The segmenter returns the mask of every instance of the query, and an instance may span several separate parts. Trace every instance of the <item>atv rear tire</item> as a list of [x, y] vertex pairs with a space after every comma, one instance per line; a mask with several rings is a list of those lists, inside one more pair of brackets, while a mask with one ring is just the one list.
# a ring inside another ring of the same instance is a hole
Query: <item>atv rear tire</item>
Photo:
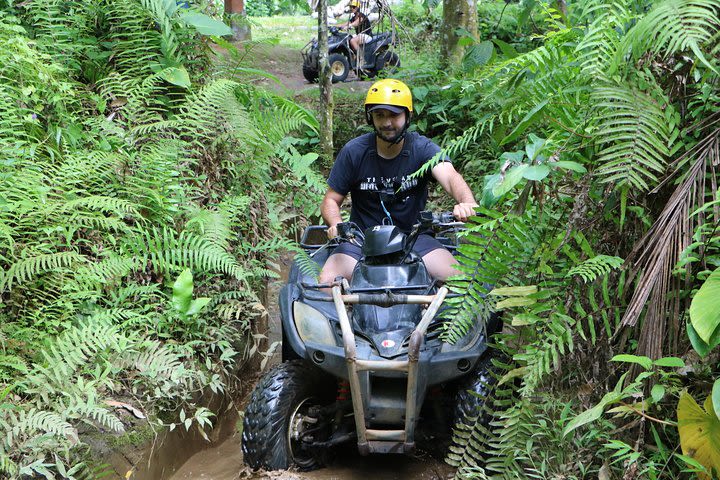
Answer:
[[[242, 437], [242, 449], [245, 463], [254, 469], [263, 468], [270, 470], [286, 469], [295, 466], [302, 470], [310, 470], [322, 466], [322, 461], [316, 453], [303, 449], [298, 435], [306, 425], [303, 419], [310, 407], [326, 405], [333, 401], [333, 397], [335, 384], [319, 370], [301, 361], [295, 360], [278, 365], [266, 373], [255, 388], [245, 412]], [[323, 440], [314, 432], [315, 440]]]
[[386, 75], [395, 73], [400, 66], [400, 60], [398, 55], [394, 52], [386, 51], [377, 57], [376, 66], [376, 71], [379, 72], [383, 71]]
[[335, 53], [328, 56], [328, 61], [330, 68], [332, 76], [332, 83], [342, 82], [348, 77], [350, 70], [350, 65], [348, 60], [346, 56], [342, 54]]
[[313, 83], [317, 82], [319, 73], [318, 70], [313, 68], [309, 66], [303, 65], [302, 70], [303, 75], [306, 80], [311, 83]]

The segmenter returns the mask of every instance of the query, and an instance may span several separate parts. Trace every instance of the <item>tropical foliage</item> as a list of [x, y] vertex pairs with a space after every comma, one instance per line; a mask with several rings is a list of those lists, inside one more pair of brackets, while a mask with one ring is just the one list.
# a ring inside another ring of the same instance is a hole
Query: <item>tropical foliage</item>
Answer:
[[[288, 218], [284, 197], [299, 184], [311, 183], [294, 196], [297, 205], [317, 204], [317, 178], [307, 172], [315, 156], [302, 156], [292, 144], [291, 131], [317, 128], [313, 114], [292, 102], [257, 89], [235, 68], [231, 79], [215, 73], [229, 71], [211, 50], [211, 40], [230, 31], [223, 23], [197, 9], [180, 8], [174, 0], [133, 0], [128, 2], [51, 0], [42, 2], [4, 3], [0, 15], [0, 173], [0, 426], [0, 477], [80, 477], [91, 474], [94, 466], [77, 461], [87, 427], [122, 433], [126, 425], [115, 409], [128, 409], [173, 428], [179, 415], [184, 428], [209, 428], [213, 414], [195, 403], [202, 392], [234, 388], [236, 364], [253, 346], [250, 325], [265, 313], [258, 296], [271, 272], [267, 261], [287, 244], [276, 235]], [[203, 295], [193, 300], [193, 287]]]
[[[507, 355], [492, 402], [485, 407], [494, 417], [489, 430], [480, 424], [459, 426], [456, 439], [460, 446], [449, 458], [463, 478], [681, 478], [688, 471], [710, 471], [719, 467], [707, 449], [717, 448], [716, 436], [691, 433], [690, 418], [700, 430], [716, 432], [712, 400], [702, 409], [691, 401], [687, 389], [711, 397], [708, 387], [718, 375], [710, 349], [718, 344], [715, 270], [720, 262], [717, 176], [720, 109], [720, 7], [715, 1], [691, 0], [644, 2], [586, 0], [569, 4], [567, 15], [556, 9], [559, 2], [522, 2], [529, 13], [517, 22], [531, 22], [539, 43], [525, 51], [496, 38], [482, 38], [458, 72], [426, 72], [430, 81], [414, 85], [419, 127], [442, 139], [445, 151], [457, 159], [483, 207], [470, 225], [460, 277], [451, 286], [466, 295], [455, 304], [447, 335], [450, 340], [464, 333], [475, 317], [503, 309], [506, 326], [495, 345]], [[689, 342], [707, 359], [696, 360]], [[612, 424], [603, 417], [614, 413]]]

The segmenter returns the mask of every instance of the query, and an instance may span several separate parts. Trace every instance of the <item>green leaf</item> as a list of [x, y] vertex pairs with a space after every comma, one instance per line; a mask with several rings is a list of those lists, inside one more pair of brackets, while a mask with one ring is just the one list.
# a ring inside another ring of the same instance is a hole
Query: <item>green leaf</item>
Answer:
[[481, 202], [484, 207], [490, 207], [497, 201], [498, 197], [493, 194], [494, 189], [502, 180], [502, 175], [498, 174], [491, 175], [485, 176], [485, 182], [482, 193]]
[[190, 305], [187, 311], [186, 315], [190, 316], [198, 314], [210, 301], [211, 299], [207, 297], [200, 297], [202, 298], [195, 299]]
[[713, 334], [720, 324], [720, 268], [714, 271], [705, 281], [693, 298], [690, 307], [690, 320], [695, 330], [702, 340], [709, 344]]
[[502, 196], [514, 188], [523, 178], [523, 172], [530, 166], [526, 164], [522, 164], [514, 167], [509, 170], [500, 184], [493, 188], [492, 192], [494, 196], [498, 197]]
[[720, 343], [720, 327], [713, 334], [709, 343], [702, 340], [695, 330], [690, 322], [687, 322], [686, 327], [688, 336], [693, 347], [698, 354], [702, 357], [707, 356], [712, 349]]
[[525, 151], [527, 155], [531, 162], [535, 160], [537, 156], [542, 150], [546, 142], [546, 140], [538, 137], [532, 133], [528, 135], [529, 142], [526, 144]]
[[640, 365], [646, 370], [651, 370], [653, 362], [649, 357], [645, 356], [641, 356], [626, 354], [619, 354], [621, 355], [616, 355], [610, 360], [613, 361], [629, 363], [635, 363]]
[[424, 100], [429, 91], [428, 87], [422, 86], [417, 86], [412, 89], [413, 96], [416, 100], [420, 101]]
[[189, 74], [183, 65], [178, 67], [171, 67], [163, 69], [159, 72], [159, 76], [168, 82], [174, 85], [188, 89], [191, 85]]
[[525, 296], [533, 294], [537, 292], [538, 290], [537, 286], [532, 285], [530, 286], [502, 287], [495, 288], [489, 292], [489, 295], [504, 296]]
[[553, 167], [561, 168], [571, 170], [580, 173], [586, 173], [586, 168], [579, 163], [571, 161], [558, 161], [547, 164]]
[[507, 143], [511, 142], [517, 138], [541, 116], [543, 110], [550, 100], [548, 99], [537, 105], [525, 115], [525, 116], [518, 124], [515, 129], [500, 142], [501, 146]]
[[471, 45], [466, 52], [462, 62], [465, 70], [471, 70], [478, 67], [483, 66], [490, 62], [494, 56], [494, 47], [491, 41], [484, 41], [478, 44]]
[[682, 359], [675, 357], [664, 357], [653, 361], [654, 365], [662, 367], [679, 368], [686, 366]]
[[716, 416], [720, 416], [720, 379], [716, 379], [713, 385], [711, 399], [712, 397], [712, 403]]
[[516, 49], [511, 45], [503, 41], [498, 39], [494, 39], [493, 41], [498, 47], [503, 54], [509, 59], [517, 57], [518, 53]]
[[180, 19], [186, 24], [195, 28], [198, 33], [205, 35], [219, 36], [232, 35], [232, 30], [229, 26], [222, 22], [214, 19], [204, 14], [196, 12], [186, 12], [180, 15]]
[[526, 169], [523, 175], [524, 178], [529, 180], [536, 181], [540, 181], [547, 177], [550, 172], [550, 167], [544, 165], [533, 165]]
[[665, 394], [665, 389], [664, 385], [656, 384], [652, 387], [651, 392], [651, 396], [653, 400], [655, 403], [659, 403], [661, 401]]
[[605, 394], [605, 395], [598, 404], [576, 416], [568, 423], [563, 432], [563, 436], [564, 436], [581, 426], [594, 421], [600, 417], [607, 405], [618, 401], [622, 398], [622, 394], [618, 392], [613, 391]]
[[501, 153], [500, 160], [504, 162], [510, 162], [513, 164], [518, 164], [522, 163], [525, 157], [525, 152], [521, 150], [519, 151], [507, 152]]
[[707, 398], [702, 409], [691, 396], [685, 391], [681, 393], [677, 409], [678, 427], [683, 454], [692, 457], [710, 471], [714, 469], [720, 472], [720, 421], [713, 407], [713, 401], [711, 397]]
[[512, 297], [496, 303], [495, 308], [500, 310], [506, 308], [531, 305], [536, 303], [535, 299], [524, 297]]
[[176, 311], [177, 311], [183, 315], [186, 315], [190, 306], [192, 301], [193, 285], [193, 277], [190, 269], [185, 269], [177, 278], [173, 285], [172, 304]]

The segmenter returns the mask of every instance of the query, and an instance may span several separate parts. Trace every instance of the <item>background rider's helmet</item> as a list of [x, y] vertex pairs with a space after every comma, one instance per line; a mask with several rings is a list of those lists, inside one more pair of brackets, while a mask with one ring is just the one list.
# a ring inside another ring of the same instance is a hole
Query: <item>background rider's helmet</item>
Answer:
[[398, 80], [392, 79], [386, 79], [375, 82], [368, 91], [365, 102], [365, 110], [366, 120], [369, 125], [374, 126], [372, 119], [371, 112], [378, 109], [385, 109], [397, 113], [404, 111], [406, 114], [406, 122], [403, 131], [390, 143], [396, 143], [403, 139], [409, 125], [413, 110], [412, 95], [408, 86], [404, 83]]
[[348, 6], [349, 8], [358, 7], [358, 8], [360, 7], [360, 3], [359, 0], [350, 0], [349, 4], [348, 2]]

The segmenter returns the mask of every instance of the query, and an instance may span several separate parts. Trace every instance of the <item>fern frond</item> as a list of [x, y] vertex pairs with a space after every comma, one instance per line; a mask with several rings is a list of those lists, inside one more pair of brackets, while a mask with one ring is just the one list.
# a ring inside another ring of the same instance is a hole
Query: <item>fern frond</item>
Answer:
[[576, 51], [583, 73], [589, 77], [604, 76], [613, 57], [615, 51], [619, 48], [623, 33], [632, 15], [628, 0], [615, 0], [610, 2], [595, 2], [584, 15], [598, 14], [588, 27], [587, 32], [577, 46]]
[[297, 264], [300, 271], [302, 275], [310, 277], [316, 280], [319, 276], [321, 269], [320, 265], [317, 262], [313, 257], [310, 257], [306, 251], [302, 249], [297, 249], [295, 255], [294, 260]]
[[136, 258], [128, 257], [122, 257], [113, 255], [98, 262], [92, 262], [77, 269], [74, 280], [78, 285], [82, 285], [86, 287], [105, 284], [115, 279], [123, 277], [127, 275], [132, 271], [138, 268], [139, 264]]
[[566, 277], [570, 277], [574, 275], [579, 275], [586, 283], [592, 281], [601, 276], [608, 274], [611, 270], [619, 268], [623, 264], [624, 260], [620, 257], [603, 255], [598, 255], [585, 261], [581, 264], [569, 270]]
[[629, 51], [636, 60], [648, 51], [656, 55], [664, 51], [665, 57], [681, 52], [691, 52], [705, 65], [711, 65], [703, 53], [703, 48], [720, 29], [720, 6], [715, 0], [666, 0], [654, 6], [628, 33], [622, 45], [615, 56], [615, 67], [623, 64], [625, 55]]
[[74, 252], [59, 252], [48, 254], [40, 255], [20, 260], [12, 264], [2, 275], [0, 279], [0, 292], [12, 288], [13, 284], [21, 284], [43, 273], [52, 271], [61, 268], [66, 268], [78, 263], [83, 263], [87, 261], [85, 257]]
[[231, 218], [222, 211], [213, 211], [205, 209], [199, 209], [190, 214], [190, 218], [186, 225], [186, 231], [190, 232], [195, 230], [205, 239], [221, 248], [225, 249], [229, 248], [230, 242], [233, 238], [233, 234]]
[[485, 322], [493, 311], [493, 304], [485, 297], [496, 284], [511, 285], [517, 280], [514, 275], [518, 270], [519, 264], [531, 258], [529, 250], [535, 248], [538, 233], [530, 228], [531, 218], [511, 214], [501, 215], [495, 212], [483, 209], [479, 212], [480, 216], [471, 218], [468, 224], [468, 232], [458, 249], [460, 253], [458, 268], [464, 275], [450, 279], [449, 286], [452, 291], [464, 294], [458, 299], [451, 299], [446, 302], [449, 306], [443, 317], [451, 320], [443, 334], [448, 341], [452, 342], [466, 333], [471, 325], [480, 320]]
[[247, 277], [247, 273], [234, 257], [221, 248], [207, 240], [189, 233], [183, 232], [177, 237], [172, 230], [166, 228], [161, 230], [156, 229], [148, 230], [145, 234], [145, 243], [141, 244], [136, 241], [133, 246], [151, 260], [154, 267], [162, 272], [169, 272], [185, 268], [216, 272], [221, 272], [234, 277], [239, 280], [243, 280]]
[[32, 408], [28, 411], [20, 410], [17, 415], [17, 420], [14, 424], [11, 432], [7, 432], [14, 437], [27, 437], [39, 432], [50, 434], [62, 438], [77, 442], [77, 430], [60, 415], [54, 412]]
[[669, 154], [668, 146], [670, 133], [664, 110], [670, 108], [668, 104], [660, 105], [656, 100], [645, 93], [632, 88], [617, 85], [597, 88], [593, 94], [593, 99], [600, 110], [598, 116], [599, 124], [595, 135], [604, 146], [598, 156], [599, 168], [596, 175], [601, 176], [603, 182], [629, 186], [646, 192], [658, 180], [658, 175], [664, 172]]
[[89, 196], [69, 201], [62, 206], [61, 210], [66, 211], [80, 210], [86, 208], [114, 214], [122, 218], [127, 215], [139, 218], [141, 217], [135, 205], [131, 202], [120, 198], [96, 195]]

